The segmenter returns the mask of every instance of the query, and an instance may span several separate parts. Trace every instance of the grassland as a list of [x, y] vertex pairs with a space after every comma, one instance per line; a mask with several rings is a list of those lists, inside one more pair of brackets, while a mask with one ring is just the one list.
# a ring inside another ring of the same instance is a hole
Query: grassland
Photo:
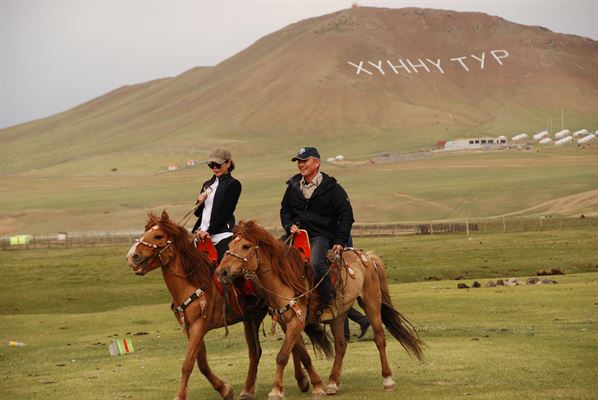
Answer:
[[[348, 161], [343, 164], [323, 164], [323, 170], [337, 177], [349, 193], [355, 212], [357, 222], [394, 222], [484, 218], [515, 213], [536, 216], [543, 213], [565, 216], [598, 215], [598, 195], [592, 195], [581, 203], [571, 196], [584, 195], [598, 188], [598, 147], [583, 148], [545, 149], [538, 151], [513, 151], [442, 154], [416, 161], [369, 165], [364, 162], [372, 156], [357, 155], [358, 147], [342, 146], [335, 149], [324, 147], [322, 157], [342, 153], [347, 154]], [[105, 160], [96, 165], [91, 160], [75, 172], [52, 168], [16, 175], [0, 176], [0, 233], [53, 233], [61, 231], [106, 231], [138, 229], [142, 226], [147, 210], [167, 208], [176, 217], [182, 217], [191, 207], [200, 184], [210, 176], [206, 166], [186, 168], [171, 173], [159, 172], [167, 164], [168, 155], [160, 154], [133, 165], [126, 156], [108, 165]], [[268, 226], [277, 226], [279, 204], [285, 187], [284, 183], [295, 171], [295, 166], [289, 160], [293, 147], [283, 154], [279, 150], [274, 154], [262, 149], [257, 153], [233, 148], [234, 154], [238, 154], [236, 176], [243, 182], [243, 192], [236, 211], [237, 218], [253, 218]], [[189, 155], [172, 155], [171, 160], [183, 163]], [[570, 198], [557, 207], [550, 202]]]
[[[362, 340], [353, 340], [347, 353], [341, 397], [345, 399], [436, 398], [517, 399], [595, 399], [598, 354], [595, 345], [598, 334], [596, 315], [598, 284], [598, 237], [592, 229], [572, 229], [534, 233], [455, 235], [390, 238], [356, 238], [356, 245], [379, 252], [387, 265], [394, 304], [411, 319], [427, 344], [425, 364], [410, 359], [395, 340], [388, 340], [388, 349], [398, 388], [396, 393], [382, 392], [378, 358], [370, 331]], [[104, 248], [2, 251], [0, 327], [0, 390], [5, 398], [26, 399], [157, 399], [174, 397], [186, 342], [168, 307], [170, 299], [158, 272], [141, 278], [131, 274], [124, 262], [125, 247]], [[238, 394], [246, 371], [246, 351], [239, 326], [234, 326], [229, 337], [223, 340], [223, 329], [209, 333], [207, 343], [211, 365], [216, 372], [232, 382]], [[452, 276], [464, 274], [465, 283], [493, 278], [525, 277], [547, 268], [561, 268], [566, 274], [555, 278], [559, 284], [458, 290]], [[280, 336], [262, 338], [264, 350], [258, 381], [259, 398], [265, 398], [273, 378], [275, 354], [280, 345]], [[121, 357], [109, 357], [107, 347], [112, 338], [131, 335], [137, 352]], [[196, 370], [192, 376], [190, 398], [219, 399]], [[288, 399], [308, 398], [296, 388], [290, 371], [285, 375]], [[315, 364], [322, 376], [326, 378], [332, 361], [318, 359]], [[25, 348], [6, 347], [7, 340], [25, 341]], [[428, 276], [438, 277], [440, 281], [425, 281]]]

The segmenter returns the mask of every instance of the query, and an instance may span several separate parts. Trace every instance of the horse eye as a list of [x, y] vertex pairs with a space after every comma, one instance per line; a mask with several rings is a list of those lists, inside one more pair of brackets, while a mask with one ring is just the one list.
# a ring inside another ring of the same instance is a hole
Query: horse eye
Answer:
[[155, 238], [156, 240], [160, 240], [163, 239], [164, 236], [162, 235], [156, 235]]
[[248, 244], [244, 244], [242, 247], [243, 250], [247, 250], [250, 249], [251, 246]]

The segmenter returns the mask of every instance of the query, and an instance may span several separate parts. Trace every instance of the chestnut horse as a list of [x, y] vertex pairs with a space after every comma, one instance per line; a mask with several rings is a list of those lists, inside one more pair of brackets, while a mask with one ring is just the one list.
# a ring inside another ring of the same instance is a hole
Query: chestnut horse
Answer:
[[[152, 270], [160, 268], [166, 285], [172, 297], [175, 316], [181, 325], [188, 340], [187, 352], [182, 367], [182, 377], [177, 395], [175, 400], [186, 400], [189, 378], [196, 360], [200, 370], [223, 399], [233, 400], [232, 386], [215, 375], [211, 370], [207, 361], [204, 337], [208, 331], [242, 321], [249, 352], [249, 367], [244, 388], [239, 397], [240, 400], [250, 400], [255, 398], [257, 370], [260, 357], [262, 353], [258, 333], [259, 326], [268, 309], [260, 296], [256, 309], [244, 318], [225, 313], [225, 298], [218, 288], [214, 279], [213, 266], [204, 253], [197, 250], [188, 231], [170, 220], [165, 210], [160, 217], [149, 213], [145, 232], [140, 240], [132, 246], [127, 255], [128, 263], [136, 275], [144, 275]], [[294, 355], [295, 375], [299, 386], [305, 393], [309, 388], [309, 383], [301, 367], [300, 362], [304, 363], [309, 373], [310, 366], [306, 349], [299, 346], [292, 351]]]
[[[276, 359], [277, 365], [275, 382], [271, 392], [272, 398], [282, 399], [282, 374], [294, 339], [299, 335], [306, 323], [306, 311], [311, 308], [307, 320], [315, 318], [313, 303], [317, 294], [305, 284], [305, 263], [266, 230], [253, 221], [245, 222], [241, 220], [235, 229], [235, 237], [229, 245], [229, 250], [222, 260], [216, 272], [221, 280], [230, 280], [242, 274], [246, 276], [255, 274], [258, 286], [262, 287], [270, 306], [283, 317], [286, 324], [286, 334], [285, 341]], [[375, 342], [379, 353], [382, 368], [383, 386], [385, 390], [393, 390], [396, 385], [387, 359], [385, 335], [382, 323], [411, 355], [421, 360], [423, 356], [422, 343], [412, 325], [403, 315], [393, 308], [390, 296], [383, 263], [378, 257], [351, 249], [345, 249], [337, 262], [342, 265], [336, 274], [337, 281], [334, 305], [337, 311], [335, 318], [331, 321], [331, 330], [334, 337], [335, 357], [328, 384], [325, 388], [326, 394], [336, 394], [340, 388], [342, 364], [347, 345], [344, 335], [344, 322], [350, 309], [357, 299], [365, 312], [373, 329]]]

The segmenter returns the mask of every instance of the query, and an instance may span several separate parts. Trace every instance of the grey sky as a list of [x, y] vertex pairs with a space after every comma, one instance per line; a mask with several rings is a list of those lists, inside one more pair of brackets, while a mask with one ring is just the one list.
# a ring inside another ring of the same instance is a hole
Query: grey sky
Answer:
[[[0, 128], [6, 127], [61, 112], [121, 86], [179, 74], [195, 66], [210, 66], [218, 63], [250, 45], [258, 39], [291, 23], [350, 7], [353, 2], [337, 0], [319, 1], [199, 1], [134, 1], [85, 0], [55, 1], [0, 0]], [[398, 0], [376, 1], [356, 1], [361, 5], [393, 8], [420, 7], [483, 12], [527, 25], [541, 25], [556, 32], [576, 34], [598, 40], [598, 0], [540, 0], [414, 1]]]

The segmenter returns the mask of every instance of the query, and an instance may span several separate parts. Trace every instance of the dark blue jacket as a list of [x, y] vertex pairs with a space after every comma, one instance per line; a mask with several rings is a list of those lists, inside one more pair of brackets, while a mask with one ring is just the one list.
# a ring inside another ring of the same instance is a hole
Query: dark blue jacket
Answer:
[[344, 245], [348, 242], [352, 225], [354, 221], [352, 208], [347, 194], [334, 177], [322, 173], [323, 179], [309, 200], [304, 198], [300, 185], [301, 175], [297, 174], [287, 181], [287, 187], [281, 203], [280, 217], [283, 228], [289, 233], [291, 227], [294, 223], [301, 229], [305, 229], [311, 237], [320, 236], [326, 236], [332, 245], [337, 244]]

